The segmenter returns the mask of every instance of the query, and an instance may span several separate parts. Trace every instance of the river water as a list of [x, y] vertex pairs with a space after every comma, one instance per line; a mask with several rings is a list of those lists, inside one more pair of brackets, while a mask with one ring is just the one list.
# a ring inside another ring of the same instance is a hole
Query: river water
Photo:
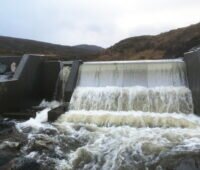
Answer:
[[41, 103], [47, 108], [38, 113], [36, 117], [24, 122], [19, 122], [15, 124], [18, 132], [25, 135], [27, 139], [20, 149], [20, 154], [27, 158], [36, 160], [43, 169], [72, 170], [172, 170], [195, 170], [200, 169], [200, 118], [193, 113], [193, 105], [191, 92], [187, 86], [187, 80], [184, 62], [180, 60], [165, 60], [167, 61], [127, 62], [85, 63], [80, 68], [77, 86], [73, 94], [70, 102], [69, 111], [60, 116], [57, 121], [50, 123], [47, 122], [47, 112], [52, 108], [56, 107], [59, 103], [54, 101]]

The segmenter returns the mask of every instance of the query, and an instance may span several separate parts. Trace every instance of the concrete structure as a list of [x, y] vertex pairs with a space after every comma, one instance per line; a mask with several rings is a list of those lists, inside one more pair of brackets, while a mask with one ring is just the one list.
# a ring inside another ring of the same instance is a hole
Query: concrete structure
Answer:
[[42, 68], [41, 77], [41, 96], [45, 99], [49, 101], [53, 100], [54, 94], [59, 73], [61, 69], [61, 63], [58, 61], [44, 61]]
[[0, 113], [5, 112], [14, 112], [19, 111], [22, 109], [24, 109], [37, 104], [41, 99], [40, 90], [41, 82], [40, 80], [41, 66], [43, 62], [43, 58], [41, 56], [25, 55], [19, 60], [20, 59], [16, 57], [14, 58], [1, 58], [0, 61], [1, 63], [5, 63], [6, 65], [10, 66], [12, 62], [16, 62], [17, 66], [15, 73], [12, 74], [10, 78], [3, 80], [0, 81], [0, 102], [1, 104], [0, 109]]
[[65, 101], [69, 102], [73, 93], [74, 89], [76, 85], [78, 75], [79, 67], [82, 62], [79, 60], [77, 60], [73, 62], [71, 66], [71, 70], [68, 80], [66, 84], [65, 91]]
[[[45, 59], [45, 56], [39, 55], [25, 55], [21, 57], [0, 57], [0, 63], [8, 66], [6, 71], [10, 72], [9, 66], [10, 68], [11, 63], [15, 62], [17, 66], [15, 73], [11, 77], [7, 79], [0, 79], [0, 114], [5, 113], [18, 112], [25, 109], [31, 108], [32, 106], [36, 106], [44, 99], [50, 101], [54, 99], [54, 93], [56, 88], [56, 84], [60, 70], [65, 66], [72, 67], [66, 84], [65, 85], [65, 104], [58, 108], [54, 109], [49, 112], [49, 120], [54, 121], [62, 113], [66, 111], [77, 81], [79, 67], [82, 62], [80, 61], [49, 61]], [[189, 87], [192, 91], [195, 113], [200, 115], [200, 49], [196, 49], [185, 54], [184, 60], [186, 64], [188, 79]]]
[[67, 63], [63, 63], [63, 67], [65, 65], [67, 66], [71, 66], [71, 70], [69, 75], [68, 80], [65, 85], [65, 93], [64, 91], [65, 101], [66, 103], [48, 112], [48, 120], [50, 121], [54, 121], [63, 113], [68, 110], [69, 103], [74, 90], [75, 89], [78, 75], [79, 67], [82, 62], [83, 61], [77, 60], [74, 61], [70, 63], [68, 61]]
[[[51, 61], [45, 60], [45, 56], [41, 55], [25, 55], [22, 57], [0, 57], [0, 63], [7, 66], [6, 72], [10, 74], [10, 78], [0, 79], [0, 114], [5, 114], [10, 116], [12, 112], [15, 113], [16, 117], [24, 117], [16, 113], [22, 110], [28, 109], [39, 104], [43, 99], [50, 101], [54, 99], [54, 94], [56, 87], [56, 83], [58, 79], [59, 73], [63, 66], [67, 66], [71, 67], [69, 78], [66, 84], [65, 91], [65, 102], [69, 102], [72, 94], [75, 87], [78, 74], [79, 65], [81, 64], [81, 61]], [[15, 73], [11, 73], [10, 67], [13, 62], [17, 65]], [[67, 108], [67, 105], [62, 108]]]
[[[44, 56], [36, 55], [25, 55], [22, 57], [4, 57], [0, 58], [0, 62], [8, 66], [8, 69], [12, 62], [16, 62], [17, 66], [16, 70], [10, 78], [1, 80], [0, 83], [0, 113], [11, 112], [17, 112], [31, 107], [40, 103], [42, 99], [46, 98], [48, 99], [52, 99], [52, 94], [50, 94], [53, 90], [55, 85], [54, 85], [58, 75], [59, 71], [57, 67], [57, 63], [52, 64], [44, 60]], [[45, 75], [48, 73], [51, 76], [51, 80], [43, 80], [48, 77], [50, 77]], [[49, 83], [49, 87], [44, 83]], [[10, 72], [9, 68], [7, 71]]]
[[61, 114], [65, 113], [68, 109], [69, 103], [63, 103], [62, 105], [56, 108], [49, 111], [48, 114], [48, 121], [52, 122], [56, 120], [57, 120], [57, 119]]
[[184, 58], [184, 60], [186, 64], [189, 87], [191, 89], [192, 93], [194, 106], [194, 110], [195, 114], [196, 114], [200, 115], [200, 47], [199, 49], [195, 49], [189, 52], [185, 53]]

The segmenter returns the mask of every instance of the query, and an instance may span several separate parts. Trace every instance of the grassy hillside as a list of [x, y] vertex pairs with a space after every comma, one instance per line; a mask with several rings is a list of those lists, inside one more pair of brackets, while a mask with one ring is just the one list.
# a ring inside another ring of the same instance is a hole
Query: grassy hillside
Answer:
[[97, 55], [104, 50], [103, 48], [95, 46], [90, 45], [72, 46], [66, 46], [48, 43], [30, 40], [15, 38], [0, 36], [0, 55], [18, 55], [20, 56], [26, 53], [43, 54], [54, 56], [56, 56], [53, 58], [66, 59], [75, 59], [75, 58], [79, 59], [87, 60], [89, 56]]
[[91, 51], [95, 52], [93, 53], [100, 52], [104, 51], [104, 48], [94, 45], [80, 44], [82, 45], [78, 45], [74, 46], [73, 47], [81, 49], [84, 49], [93, 52]]
[[174, 58], [183, 56], [184, 52], [188, 51], [191, 48], [200, 44], [200, 23], [187, 27], [174, 30], [154, 36], [143, 36], [133, 37], [126, 39], [122, 40], [106, 50], [104, 53], [99, 56], [98, 55], [98, 60], [107, 60], [140, 59], [153, 59], [170, 58]]

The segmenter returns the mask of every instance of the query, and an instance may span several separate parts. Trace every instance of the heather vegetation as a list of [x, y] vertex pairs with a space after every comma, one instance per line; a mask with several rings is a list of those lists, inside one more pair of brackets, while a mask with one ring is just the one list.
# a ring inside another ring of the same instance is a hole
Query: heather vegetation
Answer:
[[173, 58], [182, 57], [185, 52], [196, 46], [200, 45], [200, 23], [197, 23], [199, 24], [188, 26], [190, 27], [181, 28], [167, 32], [154, 36], [146, 36], [130, 37], [132, 38], [125, 39], [117, 43], [106, 50], [102, 55], [98, 57], [98, 59], [103, 60], [115, 60], [132, 59], [154, 59], [169, 58]]

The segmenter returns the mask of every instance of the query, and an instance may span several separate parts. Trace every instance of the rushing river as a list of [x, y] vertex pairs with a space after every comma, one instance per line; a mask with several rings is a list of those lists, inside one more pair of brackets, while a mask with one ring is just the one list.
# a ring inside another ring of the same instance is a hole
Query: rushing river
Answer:
[[[47, 107], [37, 114], [36, 118], [32, 118], [28, 121], [15, 123], [16, 131], [26, 137], [20, 148], [19, 155], [35, 161], [39, 169], [76, 170], [182, 170], [195, 170], [200, 169], [200, 118], [193, 114], [193, 105], [191, 92], [187, 87], [184, 62], [177, 60], [178, 61], [150, 62], [142, 63], [138, 62], [132, 63], [87, 63], [81, 66], [76, 89], [73, 94], [70, 102], [69, 111], [60, 116], [57, 121], [50, 123], [47, 122], [47, 112], [60, 104], [57, 102], [42, 102], [41, 105]], [[0, 148], [7, 147], [15, 148], [19, 141], [8, 141], [1, 144]]]
[[[28, 134], [28, 142], [21, 150], [28, 158], [32, 158], [43, 164], [43, 167], [50, 167], [53, 169], [67, 170], [76, 169], [86, 169], [84, 170], [95, 169], [131, 170], [138, 169], [142, 170], [151, 169], [176, 169], [181, 170], [182, 168], [195, 166], [195, 162], [189, 162], [187, 166], [188, 159], [198, 158], [200, 151], [200, 118], [193, 114], [177, 113], [159, 113], [136, 111], [106, 111], [100, 110], [96, 111], [90, 110], [71, 110], [62, 115], [57, 121], [51, 124], [46, 123], [48, 108], [38, 114], [36, 118], [22, 123], [17, 123], [17, 129], [22, 133]], [[185, 164], [184, 159], [186, 159], [186, 166]]]

